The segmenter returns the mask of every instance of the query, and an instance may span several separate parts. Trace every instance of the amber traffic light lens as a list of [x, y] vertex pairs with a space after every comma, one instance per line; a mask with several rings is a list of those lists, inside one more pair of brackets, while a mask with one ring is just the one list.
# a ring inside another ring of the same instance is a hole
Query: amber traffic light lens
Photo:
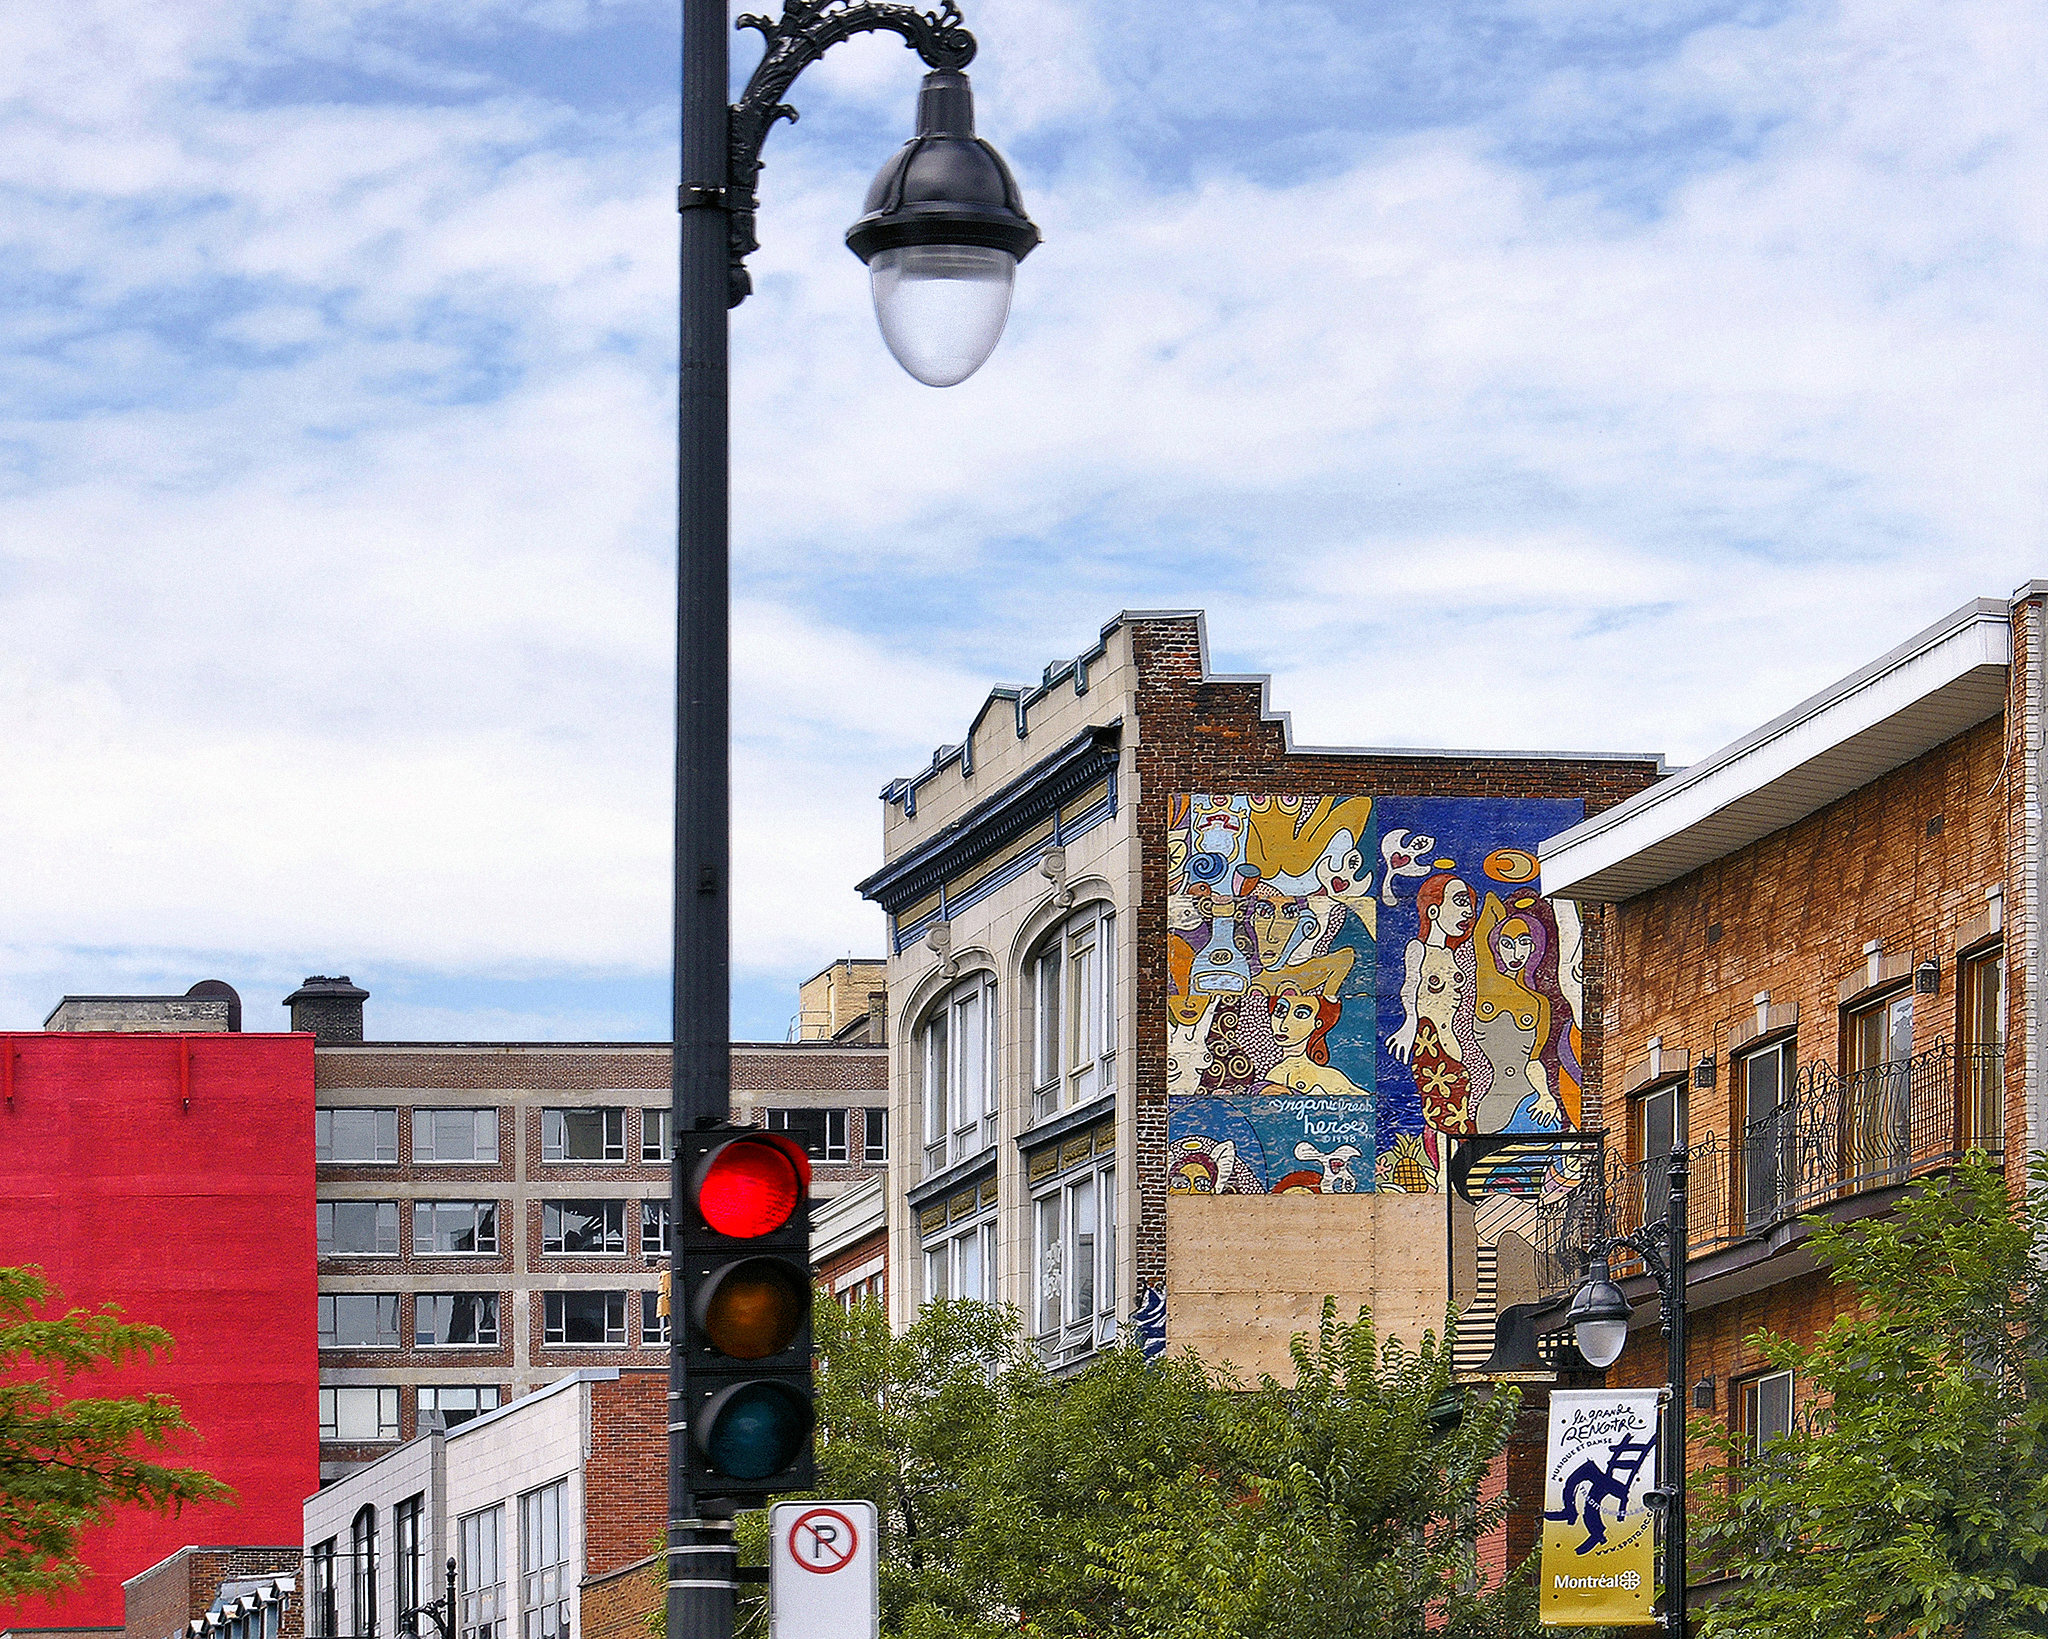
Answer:
[[697, 1192], [697, 1204], [706, 1223], [718, 1233], [736, 1238], [753, 1238], [773, 1232], [788, 1222], [807, 1186], [795, 1159], [771, 1139], [739, 1139], [718, 1150], [706, 1163]]
[[809, 1291], [786, 1262], [762, 1257], [728, 1267], [705, 1295], [701, 1304], [700, 1325], [707, 1338], [721, 1353], [737, 1359], [758, 1360], [788, 1349], [800, 1331], [809, 1306]]

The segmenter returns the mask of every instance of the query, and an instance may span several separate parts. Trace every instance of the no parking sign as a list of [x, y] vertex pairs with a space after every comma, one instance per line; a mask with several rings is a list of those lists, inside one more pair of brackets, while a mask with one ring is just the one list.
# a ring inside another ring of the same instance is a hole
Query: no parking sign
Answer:
[[771, 1630], [776, 1639], [875, 1639], [879, 1631], [878, 1566], [876, 1551], [876, 1513], [873, 1503], [861, 1500], [778, 1503], [771, 1508]]

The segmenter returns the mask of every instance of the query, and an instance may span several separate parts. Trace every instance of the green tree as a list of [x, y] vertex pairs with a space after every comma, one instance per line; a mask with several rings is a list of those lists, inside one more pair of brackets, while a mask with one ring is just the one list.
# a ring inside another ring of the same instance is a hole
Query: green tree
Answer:
[[79, 1374], [156, 1355], [171, 1347], [170, 1335], [158, 1327], [127, 1324], [111, 1304], [96, 1312], [74, 1309], [50, 1319], [39, 1313], [59, 1299], [37, 1268], [0, 1268], [0, 1602], [59, 1589], [79, 1581], [87, 1570], [75, 1553], [78, 1534], [120, 1506], [174, 1513], [190, 1502], [231, 1497], [229, 1488], [197, 1469], [152, 1463], [143, 1455], [189, 1427], [175, 1402], [163, 1396], [95, 1398], [69, 1396], [69, 1385]]
[[1812, 1249], [1860, 1303], [1804, 1348], [1767, 1333], [1754, 1340], [1768, 1361], [1791, 1370], [1810, 1411], [1789, 1435], [1752, 1459], [1730, 1431], [1699, 1425], [1719, 1457], [1716, 1473], [1694, 1482], [1700, 1553], [1740, 1578], [1726, 1597], [1701, 1612], [1702, 1639], [2006, 1639], [2048, 1634], [2048, 1212], [2041, 1194], [2048, 1174], [2037, 1169], [2037, 1190], [2012, 1200], [2000, 1168], [1974, 1156], [1950, 1175], [1918, 1182], [1891, 1215], [1838, 1228], [1813, 1218]]

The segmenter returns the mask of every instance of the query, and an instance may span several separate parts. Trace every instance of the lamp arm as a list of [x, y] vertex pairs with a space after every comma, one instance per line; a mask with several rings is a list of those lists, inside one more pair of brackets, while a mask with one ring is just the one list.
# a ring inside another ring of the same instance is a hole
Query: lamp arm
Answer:
[[740, 98], [729, 110], [727, 185], [723, 190], [684, 187], [679, 208], [718, 208], [728, 213], [730, 257], [728, 306], [737, 306], [752, 290], [744, 259], [759, 246], [754, 231], [763, 148], [769, 131], [781, 120], [796, 121], [799, 111], [782, 99], [802, 72], [834, 46], [860, 34], [882, 31], [898, 33], [931, 69], [962, 69], [974, 58], [978, 45], [964, 25], [956, 0], [941, 0], [936, 9], [925, 13], [895, 0], [785, 0], [779, 19], [743, 13], [734, 26], [760, 32], [765, 49]]

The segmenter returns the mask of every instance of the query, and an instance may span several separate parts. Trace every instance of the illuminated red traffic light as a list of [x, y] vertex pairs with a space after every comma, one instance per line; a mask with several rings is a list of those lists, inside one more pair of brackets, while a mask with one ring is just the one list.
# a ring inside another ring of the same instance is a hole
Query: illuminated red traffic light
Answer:
[[717, 1234], [747, 1240], [769, 1234], [784, 1226], [808, 1193], [809, 1163], [799, 1145], [775, 1135], [759, 1134], [736, 1139], [707, 1156], [698, 1176], [695, 1200], [704, 1220]]

